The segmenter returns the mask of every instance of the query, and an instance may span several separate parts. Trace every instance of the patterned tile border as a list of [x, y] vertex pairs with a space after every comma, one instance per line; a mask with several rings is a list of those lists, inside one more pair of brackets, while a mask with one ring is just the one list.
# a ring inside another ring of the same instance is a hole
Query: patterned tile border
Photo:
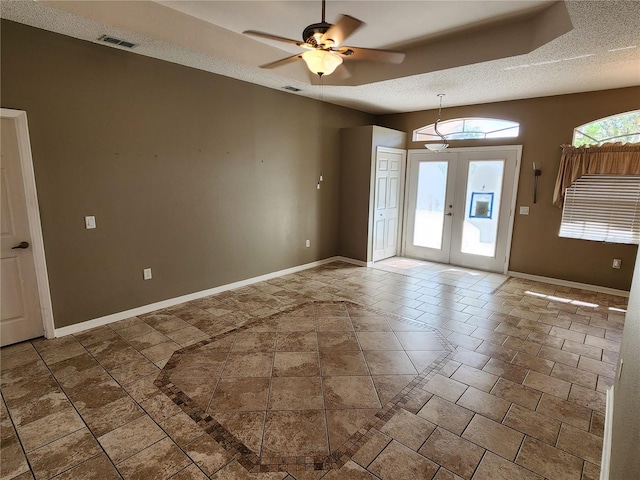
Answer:
[[[380, 430], [394, 414], [410, 402], [414, 396], [445, 364], [455, 351], [456, 347], [447, 340], [437, 329], [423, 323], [349, 301], [310, 301], [294, 306], [265, 318], [254, 320], [227, 332], [196, 343], [175, 352], [160, 373], [154, 384], [217, 442], [224, 448], [250, 473], [278, 472], [283, 471], [294, 472], [339, 469], [371, 438], [374, 430]], [[287, 315], [312, 305], [339, 304], [350, 305], [389, 319], [397, 320], [433, 333], [438, 339], [446, 351], [420, 373], [364, 424], [335, 451], [328, 455], [316, 456], [270, 457], [260, 457], [245, 445], [170, 381], [171, 371], [178, 366], [183, 355], [215, 343], [231, 335], [260, 325], [275, 318]]]

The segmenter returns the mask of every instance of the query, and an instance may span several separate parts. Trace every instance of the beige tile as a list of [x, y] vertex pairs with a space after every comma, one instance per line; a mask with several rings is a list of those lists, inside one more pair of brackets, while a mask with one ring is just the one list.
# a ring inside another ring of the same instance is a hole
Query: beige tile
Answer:
[[552, 395], [543, 394], [542, 398], [536, 410], [538, 412], [584, 430], [588, 432], [591, 414], [591, 410], [583, 406], [577, 405], [572, 402], [564, 401]]
[[171, 480], [207, 480], [208, 477], [200, 470], [196, 464], [192, 464], [187, 467], [171, 477]]
[[121, 479], [121, 477], [112, 463], [104, 453], [100, 453], [86, 461], [68, 470], [56, 477], [56, 480], [112, 480]]
[[418, 373], [410, 359], [404, 351], [363, 351], [365, 359], [372, 375], [403, 374], [416, 374]]
[[211, 475], [228, 463], [232, 458], [227, 451], [208, 435], [204, 433], [202, 436], [187, 445], [183, 449], [184, 451], [198, 467], [208, 475]]
[[437, 428], [418, 452], [436, 463], [461, 476], [466, 479], [470, 479], [473, 473], [481, 459], [485, 450], [474, 444], [451, 433], [441, 428]]
[[313, 410], [285, 411], [281, 412], [273, 411], [268, 413], [266, 418], [262, 448], [262, 455], [271, 457], [275, 456], [318, 455], [328, 455], [329, 451], [325, 417], [323, 411]]
[[356, 336], [362, 350], [403, 350], [403, 347], [398, 340], [393, 332], [357, 332]]
[[550, 373], [554, 365], [554, 362], [538, 357], [533, 356], [522, 352], [518, 352], [514, 358], [512, 363], [519, 366], [547, 375]]
[[491, 358], [483, 368], [483, 371], [485, 371], [516, 383], [522, 383], [528, 370], [525, 368], [510, 364], [494, 358]]
[[369, 420], [378, 412], [378, 409], [344, 409], [340, 410], [326, 410], [327, 427], [329, 435], [330, 446], [331, 452], [335, 451], [350, 437], [354, 434]]
[[391, 437], [389, 437], [376, 430], [372, 430], [365, 438], [365, 442], [362, 446], [352, 457], [353, 461], [366, 468], [380, 453], [391, 441]]
[[[325, 349], [320, 352], [320, 363], [323, 376], [350, 375], [368, 375], [369, 371], [362, 352], [358, 351], [348, 351]], [[316, 357], [315, 372], [317, 372], [317, 354]], [[312, 373], [316, 375], [319, 373]]]
[[269, 388], [269, 378], [228, 378], [226, 379], [220, 379], [209, 404], [209, 411], [246, 411], [265, 410]]
[[120, 385], [126, 385], [148, 375], [159, 373], [159, 368], [155, 366], [152, 362], [144, 358], [140, 358], [130, 363], [116, 367], [109, 372]]
[[167, 434], [177, 445], [182, 447], [202, 435], [202, 430], [200, 426], [184, 412], [180, 412], [159, 421], [159, 424]]
[[165, 437], [165, 433], [154, 423], [149, 416], [144, 415], [98, 438], [101, 445], [114, 463], [119, 463]]
[[568, 400], [577, 404], [597, 411], [604, 414], [606, 406], [606, 397], [605, 393], [582, 387], [576, 384], [572, 385]]
[[463, 433], [462, 437], [513, 462], [525, 435], [517, 431], [500, 424], [480, 415], [476, 414], [471, 421]]
[[367, 469], [382, 480], [393, 480], [401, 478], [411, 478], [430, 479], [434, 476], [438, 469], [438, 465], [395, 441], [392, 441], [380, 454]]
[[285, 478], [287, 476], [287, 472], [276, 472], [256, 474], [249, 474], [245, 468], [236, 461], [233, 461], [215, 473], [211, 478], [213, 480], [246, 480], [254, 478], [260, 478], [260, 480], [277, 480]]
[[337, 470], [332, 470], [322, 477], [323, 480], [375, 480], [375, 477], [368, 472], [353, 461], [349, 461], [341, 468]]
[[277, 332], [277, 342], [276, 351], [283, 351], [300, 352], [305, 351], [318, 351], [318, 341], [316, 331], [310, 331], [308, 332]]
[[544, 375], [532, 370], [528, 374], [523, 383], [524, 385], [539, 391], [553, 395], [564, 400], [567, 399], [571, 387], [571, 383], [546, 375]]
[[594, 464], [600, 465], [602, 455], [603, 441], [602, 437], [588, 433], [566, 424], [563, 424], [557, 442], [557, 448]]
[[546, 444], [529, 437], [526, 437], [522, 447], [516, 459], [516, 463], [526, 468], [547, 478], [566, 480], [579, 480], [581, 476], [583, 462], [578, 458]]
[[[520, 351], [534, 356], [538, 354], [542, 346], [538, 343], [519, 338], [514, 337], [510, 337], [504, 342], [504, 346], [516, 349]], [[527, 333], [525, 338], [527, 338], [530, 333]]]
[[473, 416], [473, 412], [434, 395], [418, 413], [419, 416], [435, 424], [439, 425], [456, 434], [461, 435]]
[[355, 332], [317, 332], [318, 345], [320, 349], [348, 350], [353, 351], [359, 351], [360, 347], [357, 340]]
[[541, 392], [531, 388], [500, 378], [490, 393], [509, 401], [530, 409], [535, 409], [541, 396]]
[[586, 461], [583, 468], [583, 472], [581, 480], [600, 480], [600, 467], [596, 465], [592, 464]]
[[76, 431], [84, 428], [85, 424], [75, 410], [70, 405], [65, 408], [57, 412], [30, 423], [18, 426], [17, 430], [18, 436], [26, 452], [32, 451], [44, 445]]
[[492, 389], [498, 379], [496, 375], [491, 374], [463, 364], [456, 371], [451, 377], [451, 378], [467, 385], [472, 386], [481, 390], [488, 392]]
[[590, 427], [589, 432], [600, 437], [604, 437], [604, 430], [605, 416], [597, 412], [593, 412], [592, 415]]
[[531, 410], [514, 404], [512, 405], [503, 422], [503, 424], [551, 445], [555, 445], [561, 425], [560, 421], [554, 419]]
[[440, 467], [438, 471], [434, 477], [433, 476], [433, 480], [462, 480], [462, 477], [459, 476], [447, 470], [443, 467]]
[[83, 353], [50, 365], [49, 367], [57, 379], [61, 379], [96, 366], [98, 365], [95, 359], [85, 351]]
[[473, 477], [473, 480], [542, 480], [544, 478], [540, 476], [488, 451], [486, 452]]
[[590, 358], [582, 356], [579, 361], [578, 368], [589, 372], [604, 376], [611, 378], [615, 377], [616, 366], [605, 362], [600, 361]]
[[552, 377], [558, 378], [572, 383], [576, 383], [587, 388], [594, 389], [596, 388], [598, 376], [596, 374], [571, 367], [558, 363], [556, 363], [551, 373]]
[[483, 343], [478, 347], [474, 350], [477, 352], [507, 363], [510, 363], [515, 356], [518, 352], [517, 350], [507, 347], [500, 345], [496, 345], [489, 342], [483, 341]]
[[161, 360], [169, 358], [173, 353], [181, 348], [180, 345], [172, 341], [167, 341], [143, 350], [140, 352], [147, 358], [153, 362], [157, 362]]
[[83, 418], [95, 436], [99, 437], [143, 415], [144, 412], [137, 403], [132, 400], [128, 395], [102, 407], [90, 411], [84, 414]]
[[334, 377], [324, 377], [323, 384], [325, 403], [326, 408], [330, 409], [353, 408], [382, 408], [374, 386], [371, 377], [367, 376], [336, 376]]
[[602, 349], [592, 346], [577, 342], [567, 340], [563, 343], [562, 350], [566, 351], [583, 356], [584, 356], [598, 360], [600, 360], [602, 356]]
[[448, 353], [445, 351], [407, 351], [406, 353], [413, 364], [415, 368], [418, 372], [423, 373], [427, 368], [431, 369], [436, 367], [435, 363], [443, 354]]
[[94, 438], [87, 429], [82, 429], [70, 434], [29, 453], [28, 456], [29, 461], [36, 478], [50, 478], [71, 468], [85, 461], [101, 452], [99, 447]]
[[436, 426], [432, 423], [403, 409], [399, 409], [387, 422], [380, 430], [384, 433], [392, 437], [397, 441], [415, 451], [419, 448], [433, 431]]
[[270, 377], [274, 361], [274, 356], [273, 352], [265, 352], [263, 353], [254, 353], [250, 355], [243, 353], [238, 354], [236, 353], [229, 354], [221, 377]]
[[64, 393], [59, 391], [55, 391], [30, 400], [24, 403], [17, 404], [11, 408], [11, 419], [16, 426], [25, 425], [40, 419], [65, 408], [72, 405]]
[[425, 386], [424, 389], [435, 395], [436, 395], [452, 402], [456, 402], [468, 388], [465, 384], [451, 379], [437, 373]]
[[406, 351], [407, 350], [429, 351], [434, 350], [443, 350], [442, 342], [438, 339], [437, 335], [431, 332], [396, 332], [395, 336], [396, 336]]
[[543, 346], [538, 353], [538, 356], [551, 361], [558, 363], [564, 364], [572, 367], [576, 367], [580, 356], [576, 354], [547, 346]]
[[134, 479], [167, 478], [181, 470], [191, 463], [190, 459], [167, 437], [137, 453], [118, 465], [118, 469], [125, 479]]
[[268, 404], [268, 410], [310, 410], [323, 409], [324, 407], [322, 382], [320, 377], [280, 377], [282, 378], [272, 378]]
[[0, 443], [2, 450], [2, 455], [0, 455], [0, 474], [2, 478], [11, 479], [29, 471], [29, 465], [25, 456], [22, 448], [17, 438], [13, 432], [9, 435], [7, 435], [3, 425], [3, 429], [2, 433], [3, 437]]
[[500, 423], [509, 408], [510, 402], [496, 396], [484, 392], [473, 387], [469, 387], [457, 402], [457, 404], [468, 409], [481, 414]]
[[452, 359], [463, 364], [473, 367], [477, 369], [482, 369], [487, 363], [490, 359], [490, 357], [486, 355], [472, 351], [459, 347], [456, 351]]
[[[409, 384], [416, 376], [414, 375], [375, 375], [371, 377], [374, 383], [380, 401], [383, 406], [391, 400]], [[426, 404], [426, 402], [431, 394], [423, 391], [417, 392], [414, 389], [410, 401], [413, 405], [417, 400], [418, 404], [422, 398]]]

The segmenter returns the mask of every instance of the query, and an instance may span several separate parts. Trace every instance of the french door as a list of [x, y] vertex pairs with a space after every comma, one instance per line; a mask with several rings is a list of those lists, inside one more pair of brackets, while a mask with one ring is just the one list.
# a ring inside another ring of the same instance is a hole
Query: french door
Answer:
[[459, 149], [438, 153], [422, 151], [410, 151], [408, 165], [408, 191], [405, 217], [404, 254], [411, 257], [491, 271], [506, 272], [521, 151], [521, 146], [510, 146], [473, 149]]

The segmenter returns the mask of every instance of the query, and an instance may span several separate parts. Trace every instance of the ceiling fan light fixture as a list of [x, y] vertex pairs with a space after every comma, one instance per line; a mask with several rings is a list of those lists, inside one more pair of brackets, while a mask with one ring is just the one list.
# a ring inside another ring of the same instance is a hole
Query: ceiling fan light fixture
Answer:
[[301, 55], [307, 66], [312, 73], [320, 75], [329, 75], [333, 73], [337, 67], [343, 63], [343, 60], [339, 54], [329, 51], [318, 49], [314, 50], [310, 50], [305, 52]]

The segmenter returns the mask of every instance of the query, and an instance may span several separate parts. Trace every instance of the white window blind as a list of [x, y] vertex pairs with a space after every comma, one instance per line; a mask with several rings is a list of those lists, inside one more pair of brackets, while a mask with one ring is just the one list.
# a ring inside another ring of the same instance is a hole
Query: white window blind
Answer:
[[585, 175], [566, 189], [561, 226], [559, 235], [563, 237], [615, 243], [640, 244], [640, 176], [604, 175]]

